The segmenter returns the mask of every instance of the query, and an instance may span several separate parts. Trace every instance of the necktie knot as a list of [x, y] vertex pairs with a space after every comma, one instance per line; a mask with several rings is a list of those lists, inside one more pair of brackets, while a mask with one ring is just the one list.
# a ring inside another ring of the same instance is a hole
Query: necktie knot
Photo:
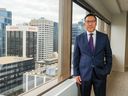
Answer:
[[92, 33], [88, 34], [91, 36], [94, 34]]

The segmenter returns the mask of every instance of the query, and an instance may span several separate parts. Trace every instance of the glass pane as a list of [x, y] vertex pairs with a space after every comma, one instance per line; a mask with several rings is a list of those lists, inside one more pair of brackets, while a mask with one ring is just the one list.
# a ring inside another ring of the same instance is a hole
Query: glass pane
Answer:
[[37, 87], [48, 82], [53, 79], [57, 78], [58, 66], [58, 26], [59, 4], [59, 0], [31, 0], [31, 2], [26, 0], [1, 0], [0, 3], [0, 57], [0, 63], [1, 61], [0, 68], [0, 94], [12, 96], [16, 96], [19, 94], [29, 91], [29, 90]]
[[[88, 15], [88, 11], [87, 11], [75, 3], [73, 3], [73, 15], [72, 20], [73, 18], [72, 25], [72, 55], [73, 55], [74, 44], [76, 36], [84, 32], [85, 30], [83, 26], [84, 21], [84, 17], [85, 17], [87, 13]], [[71, 75], [73, 71], [74, 70], [72, 70]], [[72, 57], [73, 57], [74, 56], [72, 56]]]
[[[78, 5], [74, 3], [73, 4], [73, 15], [72, 19], [73, 17], [72, 26], [72, 56], [73, 58], [74, 44], [76, 36], [80, 34], [85, 31], [84, 27], [83, 26], [84, 22], [84, 18], [89, 12], [85, 9], [84, 9]], [[100, 18], [96, 17], [97, 19], [97, 23], [96, 30], [100, 31], [104, 33], [108, 34], [109, 38], [110, 36], [110, 25], [109, 25], [102, 20]], [[72, 73], [73, 75], [73, 71], [72, 69]]]

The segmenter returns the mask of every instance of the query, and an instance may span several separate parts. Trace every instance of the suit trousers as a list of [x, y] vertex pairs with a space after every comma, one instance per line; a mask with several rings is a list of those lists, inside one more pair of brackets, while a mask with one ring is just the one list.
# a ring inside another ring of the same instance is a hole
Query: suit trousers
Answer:
[[93, 68], [92, 76], [91, 80], [87, 81], [81, 81], [80, 89], [81, 91], [81, 96], [91, 96], [91, 91], [93, 85], [93, 88], [95, 96], [106, 96], [106, 75], [104, 78], [100, 78], [96, 76], [95, 70]]

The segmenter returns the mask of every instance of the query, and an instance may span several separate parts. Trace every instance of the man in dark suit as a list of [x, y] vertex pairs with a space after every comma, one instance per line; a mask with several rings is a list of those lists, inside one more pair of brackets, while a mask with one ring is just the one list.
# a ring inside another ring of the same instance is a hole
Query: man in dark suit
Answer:
[[79, 84], [81, 87], [81, 95], [84, 96], [90, 96], [91, 90], [93, 85], [95, 96], [106, 96], [106, 79], [108, 74], [110, 73], [112, 65], [112, 53], [109, 40], [107, 35], [96, 30], [97, 19], [95, 15], [93, 14], [87, 14], [89, 15], [85, 16], [84, 21], [85, 21], [84, 26], [86, 30], [85, 32], [77, 36], [76, 39], [74, 47], [73, 62], [73, 66], [74, 74], [77, 84]]

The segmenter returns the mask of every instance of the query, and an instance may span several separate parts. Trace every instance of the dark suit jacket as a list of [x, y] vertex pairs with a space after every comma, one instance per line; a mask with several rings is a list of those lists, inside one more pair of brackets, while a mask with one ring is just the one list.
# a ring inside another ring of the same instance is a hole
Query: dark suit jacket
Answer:
[[109, 74], [111, 70], [112, 64], [112, 52], [110, 47], [110, 43], [107, 35], [98, 31], [96, 31], [96, 40], [95, 51], [93, 54], [90, 49], [89, 49], [87, 36], [87, 32], [85, 32], [77, 36], [76, 39], [74, 47], [73, 60], [73, 66], [74, 76], [81, 76], [81, 79], [84, 80], [90, 80], [92, 75], [93, 69], [95, 72], [97, 77], [101, 78], [101, 79], [107, 76], [107, 74]]

